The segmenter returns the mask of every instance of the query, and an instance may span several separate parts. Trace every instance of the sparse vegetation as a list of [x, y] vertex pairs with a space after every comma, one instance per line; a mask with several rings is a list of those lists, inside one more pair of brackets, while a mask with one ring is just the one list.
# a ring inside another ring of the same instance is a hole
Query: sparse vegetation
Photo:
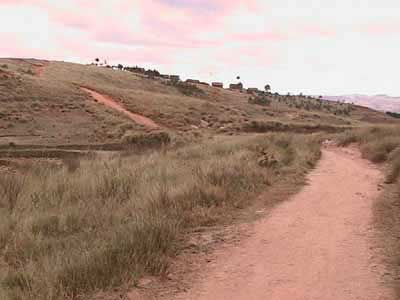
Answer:
[[[0, 190], [8, 195], [0, 210], [0, 239], [1, 281], [0, 295], [5, 295], [3, 299], [55, 299], [76, 299], [81, 295], [118, 285], [125, 281], [133, 283], [143, 274], [161, 274], [166, 270], [170, 257], [175, 255], [179, 248], [178, 238], [189, 228], [214, 224], [221, 219], [225, 220], [233, 209], [246, 206], [257, 193], [279, 182], [302, 178], [306, 170], [315, 164], [319, 156], [319, 137], [284, 134], [271, 134], [265, 136], [230, 138], [144, 156], [114, 157], [108, 160], [99, 158], [81, 160], [79, 166], [56, 168], [46, 168], [34, 167], [21, 182], [20, 176], [0, 177]], [[268, 152], [274, 158], [274, 164], [259, 166], [259, 162]]]
[[[354, 106], [304, 97], [279, 95], [259, 91], [259, 97], [267, 97], [270, 102], [267, 112], [248, 102], [248, 94], [209, 87], [205, 85], [187, 85], [178, 81], [174, 83], [169, 76], [160, 77], [158, 70], [148, 70], [138, 67], [125, 67], [129, 72], [122, 72], [108, 68], [58, 62], [48, 62], [33, 60], [21, 60], [1, 59], [0, 64], [7, 64], [9, 68], [5, 80], [0, 80], [0, 95], [1, 111], [0, 126], [2, 135], [11, 136], [4, 143], [14, 142], [23, 145], [57, 145], [70, 144], [74, 145], [91, 144], [119, 143], [125, 132], [117, 129], [128, 121], [124, 115], [95, 102], [85, 93], [79, 90], [80, 86], [89, 87], [118, 101], [128, 110], [148, 117], [161, 126], [173, 132], [184, 132], [190, 135], [201, 135], [211, 133], [219, 133], [223, 130], [227, 134], [236, 134], [250, 121], [292, 123], [307, 125], [357, 126], [370, 122], [396, 122], [397, 120], [382, 113]], [[33, 65], [45, 65], [46, 72], [39, 82], [26, 73]], [[140, 134], [147, 130], [131, 121], [133, 127], [129, 131]], [[205, 113], [211, 126], [200, 126]], [[351, 110], [349, 114], [339, 112], [348, 108]], [[32, 131], [31, 136], [25, 134]]]
[[271, 99], [264, 95], [256, 95], [258, 96], [250, 97], [248, 101], [251, 104], [256, 104], [264, 106], [269, 106], [271, 103]]
[[304, 124], [287, 123], [283, 123], [275, 121], [268, 122], [262, 121], [252, 121], [245, 124], [243, 130], [247, 132], [256, 132], [260, 133], [271, 132], [285, 132], [308, 133], [323, 132], [332, 133], [341, 132], [349, 128], [348, 127], [334, 126], [315, 124], [308, 125]]
[[174, 80], [173, 81], [167, 82], [166, 81], [166, 85], [172, 86], [176, 88], [179, 92], [186, 96], [205, 96], [205, 95], [204, 91], [196, 86], [196, 85], [180, 81]]

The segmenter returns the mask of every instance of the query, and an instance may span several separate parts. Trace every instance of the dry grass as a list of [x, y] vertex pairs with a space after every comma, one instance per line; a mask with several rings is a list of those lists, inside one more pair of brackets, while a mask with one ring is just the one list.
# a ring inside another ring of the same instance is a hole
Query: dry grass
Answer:
[[[241, 137], [221, 137], [214, 141], [173, 150], [157, 152], [147, 156], [116, 156], [111, 159], [87, 159], [62, 168], [48, 168], [34, 167], [25, 175], [12, 175], [0, 178], [0, 257], [1, 297], [8, 300], [77, 299], [93, 292], [126, 283], [133, 283], [144, 274], [156, 275], [165, 272], [170, 259], [179, 251], [179, 238], [190, 228], [214, 224], [226, 219], [234, 210], [248, 205], [257, 193], [288, 178], [301, 178], [307, 170], [315, 164], [320, 154], [318, 137], [286, 134], [265, 135]], [[258, 162], [264, 153], [270, 153], [277, 159], [277, 163], [269, 167], [261, 167]]]
[[351, 143], [357, 143], [360, 145], [363, 156], [373, 162], [378, 163], [386, 162], [388, 166], [386, 181], [389, 183], [395, 183], [400, 175], [400, 126], [375, 126], [373, 127], [367, 127], [345, 133], [339, 139], [339, 144], [345, 146]]

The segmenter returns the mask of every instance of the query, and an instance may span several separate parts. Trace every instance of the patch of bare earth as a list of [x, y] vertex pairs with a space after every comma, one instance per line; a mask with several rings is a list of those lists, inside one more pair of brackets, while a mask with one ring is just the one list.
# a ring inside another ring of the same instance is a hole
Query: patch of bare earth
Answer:
[[31, 65], [32, 69], [32, 70], [36, 76], [41, 77], [46, 69], [50, 62], [46, 61], [44, 61], [40, 63], [36, 62], [31, 62], [33, 61], [21, 59], [20, 61], [27, 64]]
[[133, 121], [151, 129], [156, 129], [160, 127], [152, 120], [144, 116], [134, 113], [133, 113], [125, 108], [120, 104], [109, 96], [101, 94], [100, 93], [93, 90], [87, 88], [81, 87], [81, 89], [91, 95], [94, 99], [110, 108], [126, 115]]
[[327, 147], [317, 167], [308, 177], [309, 184], [289, 200], [279, 205], [259, 220], [246, 232], [240, 234], [243, 238], [238, 242], [219, 247], [195, 268], [198, 273], [188, 289], [178, 284], [174, 293], [154, 294], [148, 293], [145, 287], [148, 282], [143, 282], [144, 288], [131, 291], [128, 295], [128, 299], [161, 299], [176, 300], [235, 299], [302, 300], [338, 299], [377, 300], [392, 300], [396, 299], [392, 290], [384, 284], [386, 272], [382, 262], [383, 258], [376, 237], [377, 233], [373, 225], [373, 208], [380, 195], [380, 185], [383, 180], [381, 170], [362, 158], [357, 149]]
[[47, 66], [43, 64], [36, 64], [38, 65], [33, 65], [34, 69], [35, 75], [41, 77]]

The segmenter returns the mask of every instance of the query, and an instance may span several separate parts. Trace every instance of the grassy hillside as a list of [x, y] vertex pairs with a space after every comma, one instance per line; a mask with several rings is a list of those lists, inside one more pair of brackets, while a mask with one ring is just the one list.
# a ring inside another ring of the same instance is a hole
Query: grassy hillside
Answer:
[[119, 143], [125, 134], [147, 132], [146, 128], [133, 122], [123, 115], [94, 101], [88, 94], [80, 89], [82, 85], [112, 97], [130, 111], [143, 115], [152, 119], [166, 130], [181, 134], [191, 135], [225, 133], [234, 134], [260, 127], [275, 127], [277, 123], [281, 123], [293, 130], [305, 126], [324, 125], [336, 127], [357, 125], [367, 122], [392, 122], [391, 118], [383, 114], [359, 107], [344, 106], [340, 104], [328, 102], [321, 103], [302, 97], [271, 95], [267, 97], [270, 104], [266, 106], [249, 103], [249, 94], [200, 85], [196, 88], [168, 85], [159, 80], [145, 78], [143, 75], [104, 68], [60, 62], [13, 59], [0, 59], [0, 145], [9, 143], [39, 145], [82, 144]]

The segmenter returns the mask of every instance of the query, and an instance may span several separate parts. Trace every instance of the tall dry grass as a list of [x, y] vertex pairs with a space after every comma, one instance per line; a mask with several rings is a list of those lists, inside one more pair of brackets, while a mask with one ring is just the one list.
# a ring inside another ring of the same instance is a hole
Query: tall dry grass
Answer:
[[[146, 156], [116, 156], [108, 159], [99, 157], [80, 161], [79, 165], [71, 170], [68, 166], [59, 169], [34, 167], [26, 175], [12, 174], [0, 178], [0, 294], [3, 299], [13, 300], [78, 299], [93, 292], [126, 283], [134, 283], [144, 274], [158, 275], [165, 271], [171, 258], [179, 251], [179, 238], [190, 228], [209, 225], [225, 219], [236, 208], [246, 207], [257, 193], [285, 179], [300, 177], [319, 159], [319, 137], [285, 134], [271, 134], [260, 136], [223, 138], [197, 145], [188, 146], [178, 149], [153, 153]], [[279, 163], [268, 168], [259, 166], [258, 161], [266, 153], [273, 155]]]
[[339, 144], [345, 146], [352, 143], [357, 143], [361, 146], [361, 151], [364, 157], [376, 163], [382, 163], [386, 162], [388, 167], [387, 169], [386, 180], [387, 183], [396, 183], [400, 176], [400, 126], [374, 126], [359, 129], [347, 132], [339, 138]]

